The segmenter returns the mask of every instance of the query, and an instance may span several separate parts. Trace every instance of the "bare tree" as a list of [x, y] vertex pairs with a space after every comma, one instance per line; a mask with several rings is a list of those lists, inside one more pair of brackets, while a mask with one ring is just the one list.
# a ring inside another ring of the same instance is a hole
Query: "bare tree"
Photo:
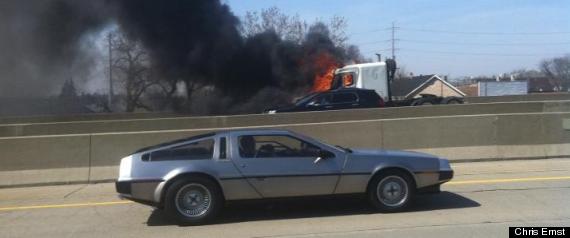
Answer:
[[[284, 13], [277, 7], [272, 7], [258, 11], [248, 11], [242, 19], [241, 27], [241, 31], [244, 36], [249, 37], [267, 31], [273, 31], [282, 39], [298, 43], [302, 42], [308, 32], [309, 26], [306, 21], [302, 20], [298, 14], [292, 15], [288, 15]], [[347, 19], [341, 16], [335, 15], [325, 24], [329, 31], [331, 39], [336, 46], [345, 48], [345, 45], [348, 38], [346, 31], [348, 24]], [[318, 18], [312, 25], [323, 21]]]
[[266, 31], [273, 31], [282, 39], [300, 43], [307, 31], [307, 23], [300, 19], [299, 15], [288, 16], [276, 7], [271, 7], [267, 9], [263, 9], [259, 12], [255, 11], [248, 11], [242, 19], [241, 30], [246, 37], [250, 37]]
[[570, 55], [563, 56], [565, 57], [560, 57], [544, 60], [540, 64], [540, 68], [541, 72], [551, 79], [552, 79], [555, 86], [559, 87], [559, 90], [565, 90], [565, 91], [570, 89]]
[[330, 35], [331, 39], [335, 45], [335, 46], [345, 48], [346, 41], [348, 40], [348, 36], [346, 32], [346, 30], [348, 26], [348, 21], [343, 17], [338, 15], [334, 15], [330, 20], [328, 26], [328, 27], [330, 31]]
[[118, 30], [109, 34], [112, 53], [112, 61], [111, 65], [114, 77], [114, 84], [118, 84], [125, 95], [125, 107], [127, 112], [132, 112], [138, 108], [143, 108], [147, 110], [152, 110], [149, 106], [145, 105], [142, 101], [143, 94], [152, 86], [158, 85], [158, 81], [152, 79], [150, 67], [150, 61], [147, 53], [139, 42], [131, 40]]

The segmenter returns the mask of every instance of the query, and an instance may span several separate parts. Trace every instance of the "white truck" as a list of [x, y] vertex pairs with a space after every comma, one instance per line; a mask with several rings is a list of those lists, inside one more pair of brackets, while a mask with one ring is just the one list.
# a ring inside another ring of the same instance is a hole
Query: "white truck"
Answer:
[[422, 94], [421, 97], [402, 100], [392, 100], [391, 83], [394, 78], [394, 74], [396, 70], [396, 61], [389, 59], [385, 61], [370, 63], [356, 64], [348, 65], [338, 69], [335, 72], [331, 89], [337, 89], [342, 87], [349, 88], [354, 88], [373, 89], [383, 98], [386, 103], [386, 106], [408, 106], [425, 105], [448, 104], [463, 104], [463, 99], [459, 97], [441, 97], [431, 94]]

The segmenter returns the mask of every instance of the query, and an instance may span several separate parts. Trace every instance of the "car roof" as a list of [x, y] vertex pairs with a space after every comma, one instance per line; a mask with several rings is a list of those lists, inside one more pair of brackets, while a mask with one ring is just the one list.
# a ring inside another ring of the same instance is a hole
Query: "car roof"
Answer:
[[174, 140], [142, 148], [135, 151], [134, 153], [138, 153], [146, 151], [160, 148], [168, 146], [182, 143], [188, 141], [215, 136], [216, 135], [224, 134], [234, 132], [241, 132], [264, 133], [292, 133], [291, 131], [283, 129], [265, 128], [253, 128], [255, 129], [247, 128], [241, 128], [239, 129], [234, 129], [222, 130], [206, 133]]
[[222, 133], [241, 132], [249, 132], [256, 133], [260, 132], [265, 133], [291, 133], [291, 131], [285, 129], [265, 128], [242, 128], [238, 129], [233, 129], [218, 131], [218, 133]]
[[340, 89], [336, 89], [327, 91], [323, 91], [323, 93], [328, 92], [359, 92], [367, 92], [374, 91], [373, 89], [369, 89], [355, 88], [338, 88]]
[[183, 138], [170, 141], [142, 148], [135, 151], [134, 153], [137, 153], [150, 150], [159, 148], [184, 142], [187, 141], [194, 140], [202, 138], [210, 137], [216, 135], [216, 132], [209, 132], [211, 133], [207, 133]]

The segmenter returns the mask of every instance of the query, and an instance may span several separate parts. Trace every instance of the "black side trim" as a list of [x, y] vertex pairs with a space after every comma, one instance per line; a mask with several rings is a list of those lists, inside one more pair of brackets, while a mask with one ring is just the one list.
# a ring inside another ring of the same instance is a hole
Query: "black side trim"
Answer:
[[254, 176], [236, 177], [228, 177], [220, 178], [220, 180], [224, 180], [243, 179], [253, 179], [257, 178], [260, 179], [264, 178], [287, 177], [308, 177], [329, 176], [340, 176], [361, 175], [369, 175], [372, 173], [368, 172], [356, 172], [354, 173], [336, 173], [316, 174], [296, 174], [276, 175], [258, 175]]
[[436, 174], [439, 172], [435, 171], [418, 171], [414, 172], [414, 174]]

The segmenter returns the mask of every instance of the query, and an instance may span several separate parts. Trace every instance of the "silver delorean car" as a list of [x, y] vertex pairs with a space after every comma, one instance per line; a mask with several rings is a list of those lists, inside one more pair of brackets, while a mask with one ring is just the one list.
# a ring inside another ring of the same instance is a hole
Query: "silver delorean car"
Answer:
[[164, 209], [169, 216], [184, 224], [200, 224], [212, 220], [224, 206], [226, 201], [256, 199], [349, 194], [365, 194], [370, 203], [379, 211], [390, 212], [401, 210], [408, 206], [416, 193], [427, 192], [438, 192], [440, 185], [452, 179], [453, 173], [448, 160], [427, 154], [412, 152], [384, 150], [361, 150], [332, 146], [303, 135], [287, 130], [263, 129], [233, 130], [204, 134], [161, 144], [141, 149], [121, 160], [119, 177], [116, 183], [116, 190], [123, 198]]

